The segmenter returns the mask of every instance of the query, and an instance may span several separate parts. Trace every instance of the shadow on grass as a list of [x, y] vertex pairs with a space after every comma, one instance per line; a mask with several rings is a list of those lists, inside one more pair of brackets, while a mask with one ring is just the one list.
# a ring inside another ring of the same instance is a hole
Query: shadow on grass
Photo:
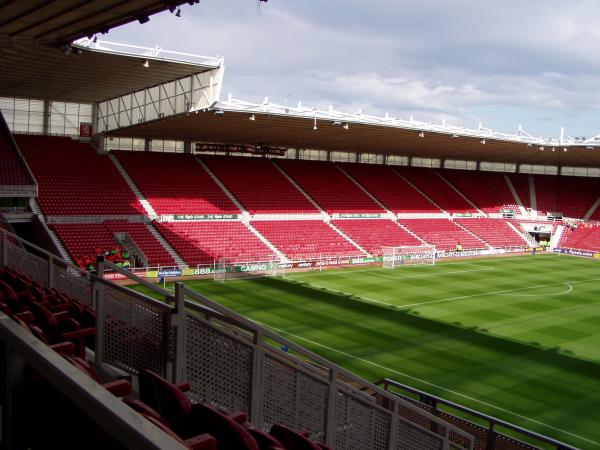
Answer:
[[[383, 304], [375, 304], [355, 295], [333, 292], [327, 289], [317, 288], [298, 281], [270, 278], [257, 280], [253, 282], [298, 296], [303, 296], [315, 302], [322, 302], [332, 307], [338, 307], [362, 317], [376, 319], [379, 324], [389, 322], [391, 326], [400, 321], [402, 327], [414, 330], [407, 335], [412, 337], [403, 338], [400, 334], [394, 342], [389, 341], [390, 335], [368, 327], [369, 320], [352, 322], [351, 326], [363, 330], [377, 340], [387, 341], [383, 348], [374, 349], [378, 353], [387, 350], [397, 350], [401, 347], [433, 343], [437, 340], [448, 338], [464, 341], [467, 345], [474, 345], [510, 356], [526, 355], [527, 359], [548, 367], [571, 371], [579, 376], [584, 375], [600, 380], [600, 363], [585, 359], [559, 347], [545, 347], [538, 342], [524, 342], [490, 334], [488, 330], [478, 327], [467, 327], [458, 322], [450, 323], [425, 317], [410, 309], [402, 309]], [[309, 322], [326, 322], [329, 317], [313, 309]], [[336, 316], [334, 323], [340, 322], [341, 318]]]

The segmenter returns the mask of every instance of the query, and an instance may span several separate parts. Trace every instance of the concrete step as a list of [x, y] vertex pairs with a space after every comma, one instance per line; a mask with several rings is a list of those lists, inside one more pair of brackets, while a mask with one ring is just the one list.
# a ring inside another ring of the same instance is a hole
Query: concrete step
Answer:
[[150, 218], [154, 219], [158, 217], [154, 209], [153, 208], [134, 182], [125, 169], [118, 160], [113, 154], [109, 154], [109, 156], [112, 161], [117, 169], [136, 196], [136, 197], [144, 209], [146, 213]]

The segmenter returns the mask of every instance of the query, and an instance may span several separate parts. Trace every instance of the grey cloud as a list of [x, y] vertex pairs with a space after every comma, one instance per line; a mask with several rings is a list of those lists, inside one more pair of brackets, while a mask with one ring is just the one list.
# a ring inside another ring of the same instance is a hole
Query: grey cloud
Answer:
[[[288, 102], [302, 101], [317, 106], [333, 104], [340, 108], [360, 108], [371, 113], [386, 112], [428, 120], [447, 119], [457, 124], [477, 122], [479, 107], [502, 105], [527, 111], [532, 122], [541, 117], [555, 117], [557, 122], [573, 120], [572, 111], [600, 109], [600, 63], [595, 54], [600, 40], [600, 23], [596, 2], [589, 0], [560, 1], [544, 0], [490, 2], [470, 0], [402, 2], [390, 0], [359, 1], [355, 0], [272, 0], [262, 6], [262, 15], [257, 14], [254, 0], [205, 0], [199, 6], [183, 8], [183, 17], [178, 19], [168, 13], [156, 16], [146, 25], [131, 25], [111, 32], [109, 39], [151, 46], [158, 44], [170, 49], [194, 53], [226, 56], [225, 93], [232, 90], [236, 97], [259, 101], [266, 95], [274, 102], [283, 103], [285, 93], [291, 94]], [[579, 117], [591, 131], [599, 129], [589, 112]], [[506, 124], [510, 119], [499, 110], [497, 124]]]

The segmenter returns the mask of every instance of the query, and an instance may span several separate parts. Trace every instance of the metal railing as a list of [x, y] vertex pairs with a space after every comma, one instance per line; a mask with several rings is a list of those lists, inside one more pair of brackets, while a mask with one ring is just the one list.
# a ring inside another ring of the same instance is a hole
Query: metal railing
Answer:
[[460, 427], [474, 436], [476, 449], [486, 450], [507, 449], [534, 450], [541, 447], [562, 450], [574, 450], [575, 448], [567, 444], [516, 425], [420, 390], [387, 378], [374, 383], [385, 390], [418, 406], [434, 415], [443, 419], [448, 422]]
[[[133, 374], [142, 368], [149, 368], [177, 382], [185, 380], [191, 383], [191, 399], [196, 402], [203, 402], [233, 411], [245, 411], [256, 426], [266, 429], [277, 423], [308, 431], [313, 438], [339, 450], [460, 449], [474, 449], [474, 439], [471, 434], [374, 385], [268, 329], [237, 314], [188, 288], [182, 283], [176, 283], [175, 292], [163, 289], [102, 258], [98, 259], [98, 275], [86, 273], [38, 247], [10, 233], [1, 230], [0, 263], [26, 274], [46, 287], [58, 287], [76, 295], [96, 310], [97, 324], [95, 355], [97, 367], [107, 364]], [[109, 269], [147, 287], [160, 296], [161, 302], [122, 286], [118, 286], [101, 276], [105, 269]], [[8, 241], [9, 237], [24, 243], [24, 249]]]

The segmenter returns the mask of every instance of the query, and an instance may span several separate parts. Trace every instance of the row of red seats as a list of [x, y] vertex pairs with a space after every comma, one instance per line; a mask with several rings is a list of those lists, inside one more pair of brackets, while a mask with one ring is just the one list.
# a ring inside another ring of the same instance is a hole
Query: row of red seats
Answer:
[[529, 245], [506, 221], [497, 219], [485, 218], [472, 218], [468, 219], [458, 219], [454, 221], [473, 233], [478, 237], [494, 247], [498, 248], [511, 247], [516, 247]]
[[[307, 433], [300, 433], [281, 425], [274, 425], [268, 433], [256, 428], [248, 421], [245, 413], [239, 412], [232, 414], [204, 404], [193, 404], [183, 393], [191, 388], [187, 383], [175, 385], [152, 371], [141, 368], [138, 374], [139, 394], [134, 394], [129, 379], [119, 378], [106, 382], [86, 358], [85, 341], [95, 336], [95, 312], [55, 289], [46, 289], [25, 276], [2, 266], [0, 270], [0, 310], [7, 314], [24, 328], [48, 344], [75, 367], [116, 396], [156, 426], [191, 450], [235, 449], [240, 450], [332, 450], [326, 446], [310, 439]], [[30, 385], [27, 390], [26, 403], [41, 405], [30, 411], [28, 418], [35, 421], [37, 433], [28, 433], [28, 449], [52, 448], [60, 442], [62, 449], [88, 448], [95, 449], [107, 448], [120, 449], [124, 447], [99, 428], [86, 414], [79, 411], [65, 395], [54, 387], [40, 374], [33, 373], [25, 379]], [[107, 316], [108, 331], [112, 333], [119, 319]], [[56, 431], [64, 428], [67, 423], [68, 442]], [[82, 329], [82, 324], [91, 326]]]
[[89, 144], [79, 142], [66, 137], [58, 137], [23, 135], [15, 135], [15, 139], [40, 185], [38, 200], [42, 211], [47, 215], [139, 215], [144, 211], [133, 192], [129, 187], [108, 156], [98, 155], [95, 149]]
[[510, 190], [503, 174], [499, 173], [462, 170], [441, 170], [440, 172], [444, 178], [457, 188], [481, 210], [485, 213], [497, 213], [503, 208], [507, 208], [514, 209], [516, 202], [514, 196]]
[[309, 258], [317, 258], [321, 256], [341, 256], [360, 255], [361, 251], [345, 239], [327, 224], [317, 220], [296, 220], [292, 221], [252, 221], [252, 226], [289, 258], [295, 260]]
[[121, 232], [127, 233], [144, 253], [148, 260], [149, 266], [175, 266], [175, 261], [150, 231], [145, 223], [137, 222], [110, 221], [98, 224], [55, 224], [51, 226], [63, 243], [66, 249], [75, 261], [86, 255], [95, 254], [97, 248], [108, 250], [119, 246], [114, 233]]
[[466, 231], [448, 219], [404, 219], [399, 222], [401, 223], [429, 244], [434, 245], [437, 250], [443, 250], [450, 251], [456, 249], [457, 244], [460, 244], [463, 250], [472, 249], [479, 249], [487, 247], [486, 243]]
[[341, 230], [369, 253], [373, 255], [382, 255], [382, 246], [417, 246], [423, 243], [420, 241], [396, 223], [390, 220], [373, 220], [353, 219], [351, 220], [339, 220], [333, 221], [333, 224]]
[[442, 211], [434, 205], [425, 197], [402, 178], [389, 166], [352, 163], [343, 163], [339, 166], [356, 180], [390, 210], [395, 213], [439, 213]]
[[560, 247], [567, 248], [600, 252], [600, 226], [585, 226], [582, 224], [576, 227], [565, 227], [565, 228], [561, 237]]
[[155, 223], [156, 227], [188, 265], [193, 266], [200, 265], [213, 264], [222, 257], [227, 257], [230, 262], [251, 262], [272, 260], [274, 256], [272, 251], [241, 222], [233, 221], [204, 221], [202, 222], [169, 222]]
[[269, 159], [261, 158], [242, 158], [215, 156], [202, 156], [203, 160], [236, 198], [251, 214], [306, 213], [318, 213], [317, 208], [311, 203], [306, 198], [274, 165]]
[[93, 348], [93, 338], [95, 334], [95, 313], [91, 308], [55, 289], [47, 289], [28, 277], [11, 270], [3, 266], [0, 270], [0, 310], [9, 315], [44, 342], [51, 345], [71, 342], [79, 356], [84, 356], [86, 345]]
[[184, 393], [190, 389], [188, 382], [177, 385], [148, 370], [141, 370], [138, 376], [139, 386], [139, 400], [129, 401], [130, 406], [164, 429], [169, 429], [181, 439], [189, 439], [200, 434], [209, 433], [215, 438], [219, 449], [254, 450], [332, 450], [326, 446], [310, 439], [307, 433], [300, 433], [281, 425], [274, 425], [268, 433], [256, 428], [248, 419], [244, 412], [229, 413], [202, 403], [193, 404]]
[[330, 213], [350, 213], [354, 212], [367, 213], [382, 213], [383, 209], [332, 163], [315, 161], [281, 159], [276, 162], [286, 173], [326, 211]]
[[402, 166], [397, 168], [398, 172], [408, 180], [444, 210], [453, 213], [473, 213], [477, 210], [471, 205], [432, 169], [413, 167], [406, 167]]
[[143, 194], [158, 214], [240, 214], [239, 210], [192, 155], [148, 152], [117, 151], [115, 155]]
[[[15, 147], [9, 135], [6, 134], [4, 124], [0, 122], [0, 185], [29, 185], [33, 184], [28, 175], [27, 171], [23, 165], [17, 153], [18, 151]], [[0, 116], [1, 121], [5, 120]]]

